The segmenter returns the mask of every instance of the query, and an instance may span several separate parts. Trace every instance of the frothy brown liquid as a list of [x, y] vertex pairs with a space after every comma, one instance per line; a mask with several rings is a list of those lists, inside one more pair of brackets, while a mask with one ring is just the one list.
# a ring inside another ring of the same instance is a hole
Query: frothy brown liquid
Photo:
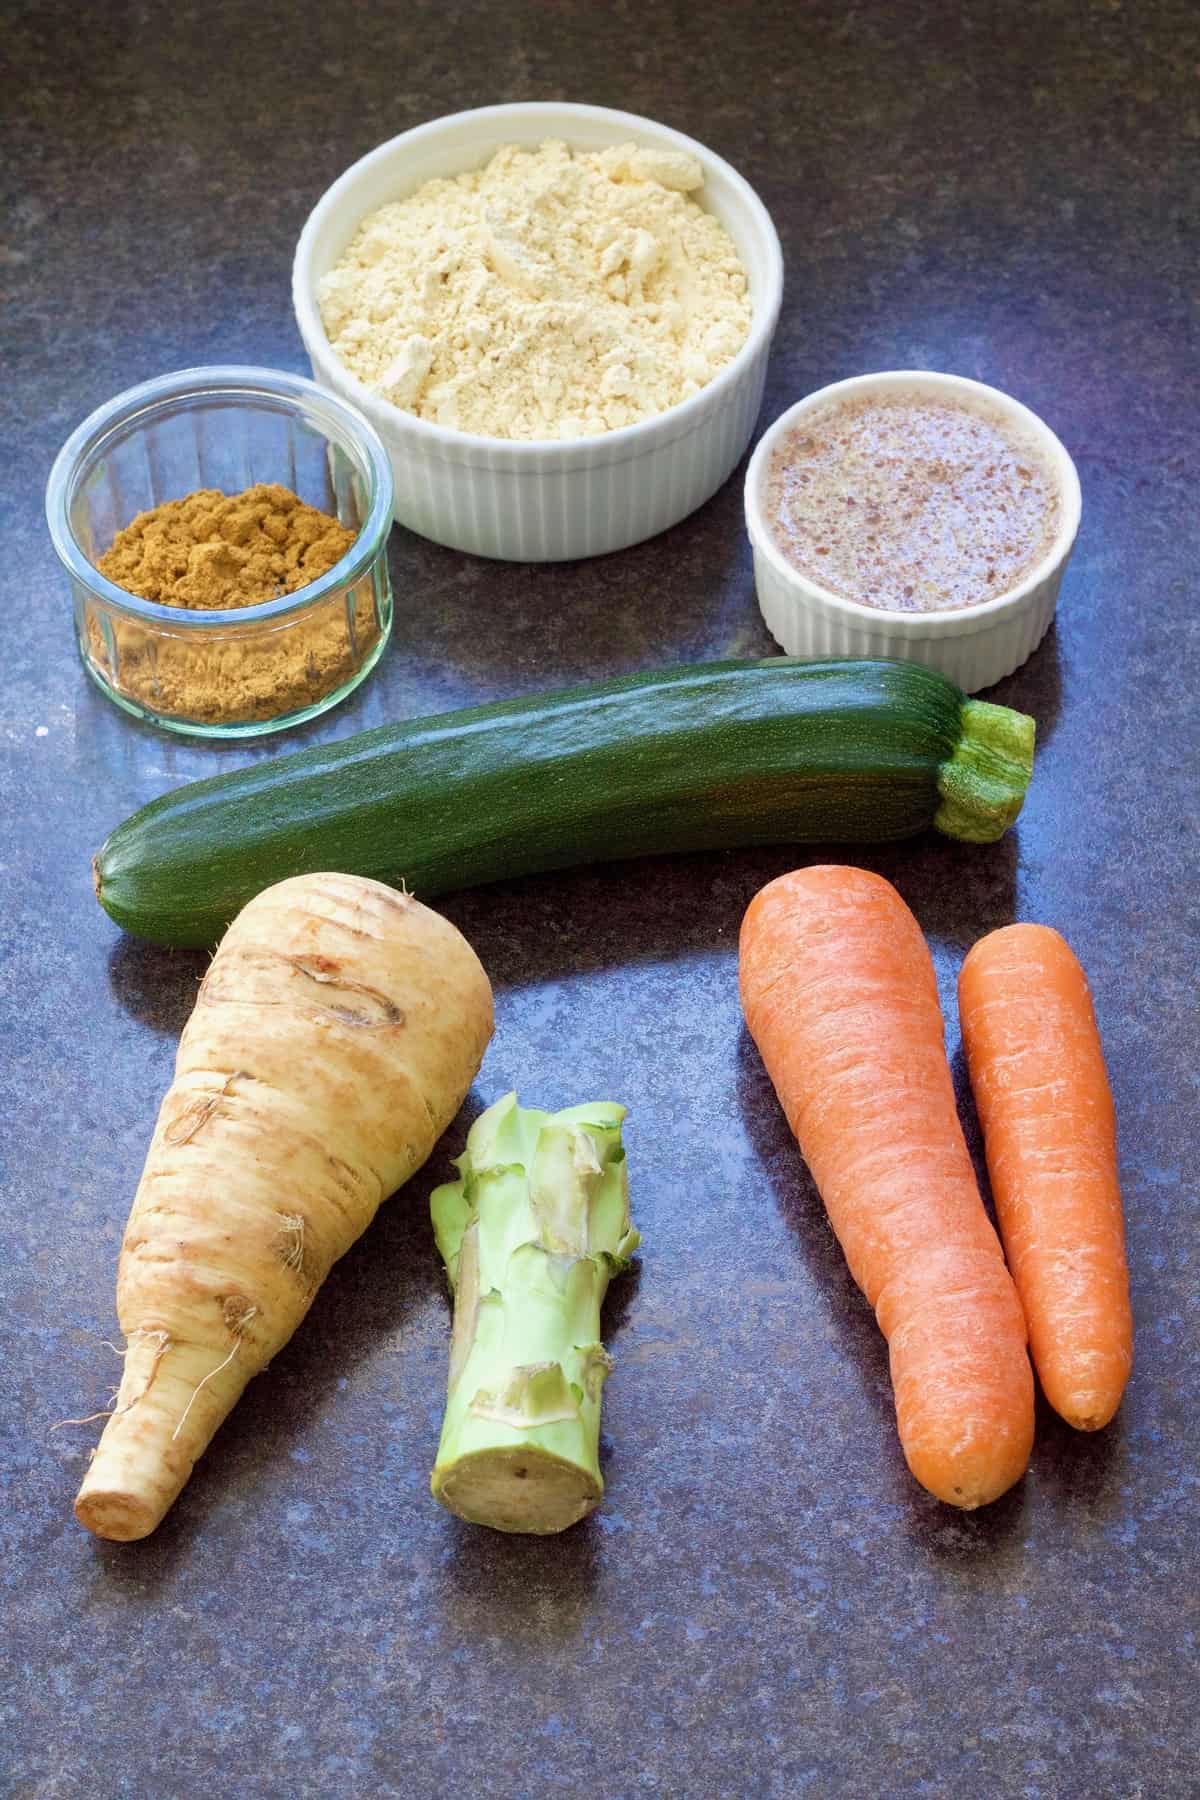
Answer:
[[773, 537], [790, 563], [814, 583], [842, 597], [885, 610], [925, 612], [970, 606], [1009, 592], [1048, 554], [1059, 528], [1063, 497], [1043, 452], [1020, 429], [984, 402], [963, 402], [896, 390], [855, 400], [830, 401], [803, 417], [774, 450], [767, 471], [765, 511]]

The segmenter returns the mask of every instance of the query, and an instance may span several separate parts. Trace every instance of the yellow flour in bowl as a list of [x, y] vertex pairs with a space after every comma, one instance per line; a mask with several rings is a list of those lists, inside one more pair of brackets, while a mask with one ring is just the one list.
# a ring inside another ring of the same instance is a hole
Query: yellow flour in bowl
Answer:
[[534, 149], [506, 146], [483, 169], [432, 182], [364, 219], [341, 261], [319, 284], [319, 307], [333, 351], [360, 381], [396, 406], [445, 427], [505, 439], [557, 439], [597, 434], [654, 416], [699, 391], [734, 357], [746, 338], [752, 314], [746, 272], [725, 228], [692, 197], [704, 180], [699, 162], [685, 153], [626, 144], [596, 153], [573, 152], [564, 142], [549, 141]]

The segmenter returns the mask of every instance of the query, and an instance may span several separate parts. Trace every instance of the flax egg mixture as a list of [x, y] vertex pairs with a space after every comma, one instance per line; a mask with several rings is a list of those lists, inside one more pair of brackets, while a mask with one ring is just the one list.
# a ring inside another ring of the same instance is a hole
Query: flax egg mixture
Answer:
[[773, 538], [785, 557], [804, 577], [839, 597], [888, 611], [929, 612], [967, 607], [1011, 592], [1049, 554], [1060, 526], [1062, 494], [1045, 454], [1020, 426], [986, 403], [900, 389], [829, 401], [806, 413], [779, 443], [767, 467], [765, 509]]

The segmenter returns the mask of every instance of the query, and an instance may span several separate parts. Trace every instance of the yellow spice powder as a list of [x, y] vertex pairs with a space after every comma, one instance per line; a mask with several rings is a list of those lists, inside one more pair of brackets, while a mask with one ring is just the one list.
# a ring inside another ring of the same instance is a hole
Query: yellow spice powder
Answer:
[[199, 610], [234, 608], [259, 604], [295, 591], [319, 578], [348, 550], [357, 534], [337, 519], [302, 501], [284, 485], [260, 483], [232, 497], [213, 489], [203, 489], [140, 514], [118, 534], [97, 565], [101, 573], [131, 593], [163, 605]]
[[[87, 626], [89, 655], [116, 689], [156, 713], [204, 723], [250, 722], [304, 709], [348, 681], [380, 634], [369, 576], [356, 589], [352, 607], [341, 594], [301, 617], [223, 625], [213, 631], [140, 624], [92, 611]], [[142, 513], [123, 529], [97, 563], [100, 572], [130, 593], [171, 608], [232, 611], [296, 592], [324, 575], [354, 543], [356, 532], [278, 484], [258, 484], [234, 496], [207, 488]]]

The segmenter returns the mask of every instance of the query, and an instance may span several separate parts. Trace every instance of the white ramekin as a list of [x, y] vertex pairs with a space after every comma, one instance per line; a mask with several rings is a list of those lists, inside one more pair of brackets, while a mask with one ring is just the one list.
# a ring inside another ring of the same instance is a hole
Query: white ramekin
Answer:
[[[704, 502], [727, 479], [749, 442], [761, 403], [767, 360], [782, 298], [782, 259], [776, 231], [758, 196], [730, 166], [699, 143], [662, 125], [626, 112], [566, 103], [524, 103], [489, 107], [440, 118], [390, 140], [354, 164], [320, 199], [302, 231], [293, 264], [293, 304], [315, 381], [367, 415], [388, 448], [395, 477], [395, 519], [443, 545], [494, 558], [525, 561], [574, 559], [633, 545], [671, 526]], [[735, 358], [699, 393], [652, 419], [591, 438], [535, 442], [495, 439], [451, 430], [403, 412], [362, 385], [332, 352], [316, 304], [317, 284], [341, 256], [364, 216], [430, 180], [478, 167], [502, 144], [539, 142], [554, 137], [587, 151], [626, 141], [687, 151], [700, 160], [706, 178], [698, 199], [725, 225], [747, 269], [753, 313], [749, 336]]]
[[[1036, 648], [1052, 621], [1061, 580], [1079, 527], [1082, 497], [1076, 468], [1060, 440], [1033, 412], [1001, 391], [963, 377], [920, 371], [888, 371], [839, 381], [810, 394], [782, 414], [761, 438], [748, 468], [745, 487], [745, 516], [752, 547], [758, 602], [769, 631], [788, 654], [808, 658], [831, 656], [876, 657], [916, 661], [937, 669], [970, 694], [990, 685], [1015, 670]], [[935, 613], [907, 614], [873, 608], [839, 597], [806, 578], [784, 556], [767, 524], [763, 503], [768, 461], [777, 443], [810, 409], [834, 399], [853, 399], [898, 389], [923, 394], [982, 399], [1023, 428], [1045, 454], [1062, 492], [1062, 523], [1050, 552], [1015, 589], [977, 605]]]

